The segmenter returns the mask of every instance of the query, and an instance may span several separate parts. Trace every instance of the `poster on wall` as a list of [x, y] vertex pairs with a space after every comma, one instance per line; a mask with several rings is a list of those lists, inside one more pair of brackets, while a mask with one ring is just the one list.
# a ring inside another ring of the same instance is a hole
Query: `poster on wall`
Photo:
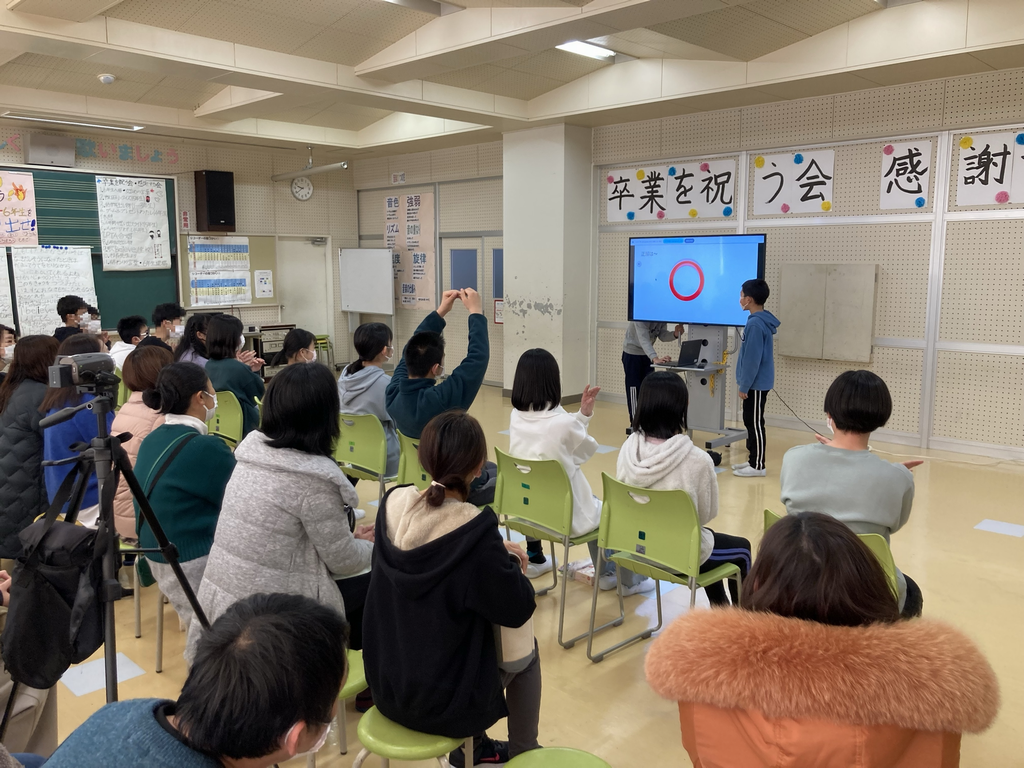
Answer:
[[95, 306], [97, 302], [92, 265], [91, 247], [87, 246], [44, 246], [15, 246], [11, 248], [11, 254], [20, 332], [22, 336], [38, 334], [50, 336], [60, 323], [56, 310], [58, 300], [68, 294], [81, 296], [88, 304]]
[[434, 201], [432, 192], [389, 196], [385, 198], [385, 245], [392, 250], [392, 260], [394, 271], [396, 305], [407, 308], [433, 308], [435, 301], [436, 266], [435, 251]]
[[732, 159], [683, 161], [667, 164], [609, 170], [606, 179], [606, 209], [608, 222], [657, 221], [687, 220], [702, 217], [731, 217], [734, 212], [736, 161]]
[[831, 211], [833, 202], [834, 150], [807, 150], [809, 151], [754, 156], [754, 215], [783, 215], [791, 213], [819, 213]]
[[0, 246], [11, 245], [38, 245], [37, 215], [34, 188], [34, 178], [32, 174], [9, 171], [5, 171], [0, 174], [0, 239]]
[[252, 303], [252, 294], [250, 268], [249, 241], [247, 237], [227, 236], [188, 236], [188, 260], [190, 295], [190, 304], [194, 307], [223, 306]]
[[1024, 134], [1015, 131], [986, 134], [977, 136], [965, 135], [959, 140], [959, 154], [956, 201], [958, 206], [974, 206], [983, 205], [992, 207], [1013, 202], [1024, 202], [1024, 162], [1015, 162], [1015, 155], [1019, 155], [1024, 147]]
[[166, 181], [161, 179], [96, 176], [97, 205], [100, 230], [103, 267], [104, 271], [138, 271], [170, 268], [171, 241], [175, 234], [169, 230], [167, 208]]
[[880, 209], [888, 210], [923, 208], [927, 206], [931, 188], [930, 170], [932, 153], [932, 141], [927, 139], [887, 143], [882, 147], [880, 199]]
[[15, 327], [7, 258], [7, 248], [2, 249], [2, 259], [0, 259], [0, 324], [4, 324], [11, 328]]

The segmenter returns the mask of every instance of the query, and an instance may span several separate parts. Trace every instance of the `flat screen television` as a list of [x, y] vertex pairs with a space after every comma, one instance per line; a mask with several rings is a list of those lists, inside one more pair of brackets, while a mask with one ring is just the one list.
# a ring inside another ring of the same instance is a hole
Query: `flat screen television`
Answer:
[[729, 326], [744, 326], [748, 315], [738, 304], [742, 282], [764, 277], [766, 245], [765, 234], [686, 236], [672, 237], [630, 237], [629, 259], [628, 319], [638, 321]]

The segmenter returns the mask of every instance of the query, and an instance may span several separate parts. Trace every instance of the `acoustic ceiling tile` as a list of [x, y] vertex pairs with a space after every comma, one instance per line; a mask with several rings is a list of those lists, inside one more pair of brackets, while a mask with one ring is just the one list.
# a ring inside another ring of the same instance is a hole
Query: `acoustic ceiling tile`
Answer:
[[654, 31], [744, 60], [750, 60], [779, 49], [805, 38], [806, 34], [757, 14], [741, 5], [727, 8], [650, 26]]

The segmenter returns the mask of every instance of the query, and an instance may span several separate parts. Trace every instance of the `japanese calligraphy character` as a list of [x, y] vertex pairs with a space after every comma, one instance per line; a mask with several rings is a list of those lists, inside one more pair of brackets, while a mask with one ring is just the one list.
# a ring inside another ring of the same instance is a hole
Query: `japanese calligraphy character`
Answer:
[[824, 173], [816, 161], [812, 158], [803, 172], [797, 178], [798, 186], [804, 190], [803, 194], [800, 199], [802, 203], [816, 199], [824, 201], [825, 197], [823, 192], [813, 192], [818, 187], [827, 186], [828, 182], [833, 177]]
[[179, 161], [179, 157], [177, 152], [173, 149], [168, 149], [167, 152], [168, 157], [171, 164], [175, 164]]
[[[783, 174], [777, 170], [773, 172], [761, 177], [761, 181], [766, 181], [770, 178], [778, 177], [778, 187], [776, 191], [765, 203], [770, 203], [774, 202], [781, 192], [785, 182]], [[770, 164], [772, 168], [777, 168], [777, 164], [775, 162], [771, 162]]]
[[118, 146], [118, 159], [122, 161], [129, 161], [134, 160], [134, 147], [131, 145], [123, 144]]
[[162, 151], [156, 148], [150, 158], [150, 162], [158, 163], [159, 162], [163, 162], [163, 158]]
[[[617, 179], [610, 182], [613, 184], [613, 189], [608, 198], [608, 202], [618, 201], [618, 210], [622, 211], [622, 198], [634, 198], [636, 196], [630, 191], [628, 186], [629, 180], [621, 176]], [[609, 176], [609, 179], [613, 178]]]
[[141, 146], [135, 146], [136, 155], [136, 159], [141, 162], [149, 161], [150, 155], [148, 154], [144, 154]]
[[681, 167], [681, 171], [676, 177], [676, 202], [679, 204], [690, 204], [692, 201], [688, 198], [694, 187], [693, 184], [686, 186], [686, 180], [694, 177], [694, 174], [686, 171], [685, 167]]
[[86, 158], [91, 158], [96, 157], [96, 142], [92, 140], [80, 138], [76, 138], [76, 153], [79, 157]]
[[19, 146], [17, 142], [20, 137], [20, 134], [15, 134], [9, 139], [9, 143], [11, 148], [17, 151], [21, 151], [21, 147]]
[[922, 176], [928, 173], [929, 168], [923, 165], [922, 154], [916, 147], [909, 147], [905, 154], [893, 157], [889, 167], [882, 178], [891, 178], [886, 188], [886, 193], [891, 193], [894, 187], [900, 191], [909, 194], [919, 194], [923, 191], [921, 181]]
[[732, 178], [732, 171], [725, 171], [717, 174], [710, 174], [702, 180], [704, 183], [701, 191], [707, 204], [711, 204], [719, 201], [724, 205], [730, 205], [733, 201], [731, 195], [726, 200], [727, 187], [731, 184]]
[[641, 198], [642, 202], [640, 210], [650, 207], [650, 212], [654, 213], [656, 205], [660, 211], [664, 211], [665, 207], [658, 201], [664, 198], [661, 188], [664, 177], [656, 171], [651, 171], [641, 183], [646, 188], [644, 193]]
[[986, 186], [990, 183], [1003, 184], [1007, 161], [1011, 153], [1006, 144], [1001, 145], [1002, 149], [997, 152], [992, 152], [989, 143], [982, 150], [973, 155], [965, 156], [966, 172], [976, 171], [973, 175], [965, 174], [963, 181], [965, 185], [976, 184]]

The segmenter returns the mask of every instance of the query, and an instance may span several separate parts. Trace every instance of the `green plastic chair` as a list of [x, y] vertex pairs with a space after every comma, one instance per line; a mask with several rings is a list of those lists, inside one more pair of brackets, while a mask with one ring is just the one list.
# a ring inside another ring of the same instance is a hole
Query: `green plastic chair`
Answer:
[[764, 511], [764, 531], [766, 531], [783, 517], [766, 508]]
[[430, 485], [433, 480], [420, 464], [418, 455], [419, 439], [409, 438], [398, 431], [398, 437], [400, 445], [400, 458], [398, 472], [396, 479], [397, 485], [405, 485], [412, 484], [422, 491]]
[[420, 733], [401, 726], [382, 715], [377, 708], [373, 707], [362, 716], [358, 728], [358, 735], [363, 747], [353, 764], [353, 768], [360, 768], [370, 754], [379, 755], [383, 768], [389, 768], [391, 760], [412, 761], [436, 759], [441, 768], [449, 768], [448, 754], [466, 742], [466, 754], [472, 755], [472, 739], [456, 739]]
[[241, 406], [233, 392], [227, 391], [216, 391], [217, 401], [217, 407], [215, 415], [210, 425], [210, 434], [220, 437], [233, 450], [241, 440], [243, 435], [243, 419]]
[[131, 394], [123, 380], [122, 370], [119, 368], [115, 370], [115, 374], [119, 379], [117, 395], [115, 407], [115, 411], [119, 409], [129, 398]]
[[872, 534], [858, 534], [858, 538], [865, 544], [878, 560], [888, 580], [893, 593], [898, 597], [898, 583], [896, 573], [896, 568], [889, 544], [882, 535], [870, 533]]
[[[551, 542], [553, 583], [535, 594], [543, 595], [558, 585], [558, 560], [555, 554], [555, 543], [561, 543], [564, 548], [564, 563], [568, 563], [570, 546], [584, 544], [597, 538], [597, 530], [572, 538], [573, 498], [571, 485], [563, 466], [557, 460], [529, 460], [512, 457], [496, 448], [497, 478], [493, 508], [500, 518], [504, 516], [505, 527], [522, 533], [529, 537]], [[558, 642], [564, 648], [570, 648], [587, 635], [587, 631], [569, 640], [563, 640], [567, 579], [563, 578], [559, 615]]]
[[[594, 634], [601, 629], [595, 626], [599, 586], [596, 578], [593, 589], [588, 658], [595, 662], [601, 662], [606, 654], [639, 640], [646, 639], [662, 627], [663, 619], [660, 581], [687, 585], [690, 590], [690, 609], [694, 608], [697, 589], [730, 578], [736, 579], [738, 589], [742, 588], [741, 571], [735, 564], [724, 564], [705, 573], [700, 573], [701, 524], [691, 497], [684, 490], [651, 490], [628, 485], [602, 473], [604, 500], [598, 539], [599, 555], [595, 573], [600, 573], [603, 566], [605, 549], [615, 550], [610, 559], [615, 563], [621, 585], [621, 567], [627, 567], [635, 573], [653, 578], [656, 582], [658, 624], [655, 628], [646, 630], [595, 654], [592, 647]], [[625, 614], [620, 587], [617, 591], [620, 615], [623, 619]]]
[[576, 749], [555, 747], [534, 750], [518, 755], [506, 764], [506, 768], [612, 768], [607, 762], [591, 754]]
[[379, 483], [378, 505], [384, 494], [387, 463], [387, 441], [384, 429], [379, 419], [374, 414], [356, 415], [342, 413], [339, 417], [340, 429], [340, 436], [335, 448], [334, 459], [342, 468], [346, 475]]

